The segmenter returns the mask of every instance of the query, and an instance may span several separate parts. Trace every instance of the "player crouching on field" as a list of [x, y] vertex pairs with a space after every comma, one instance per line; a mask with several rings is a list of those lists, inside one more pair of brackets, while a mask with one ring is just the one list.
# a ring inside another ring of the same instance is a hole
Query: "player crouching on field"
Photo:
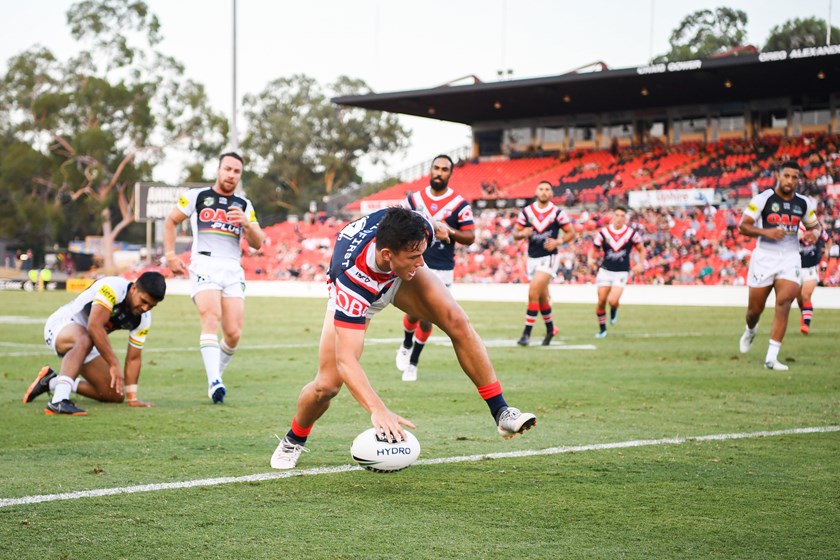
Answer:
[[[164, 299], [166, 288], [165, 278], [159, 272], [145, 272], [133, 283], [119, 277], [106, 277], [98, 280], [73, 300], [56, 311], [47, 320], [44, 331], [45, 342], [62, 359], [59, 374], [45, 365], [24, 395], [23, 402], [29, 403], [42, 393], [52, 392], [52, 398], [45, 409], [47, 415], [87, 415], [86, 411], [75, 406], [69, 397], [74, 392], [102, 402], [126, 402], [130, 406], [148, 407], [152, 404], [137, 400], [137, 389], [141, 366], [141, 352], [151, 324], [151, 309]], [[107, 335], [118, 329], [129, 330], [129, 335], [123, 374]]]
[[338, 235], [328, 273], [329, 299], [319, 347], [319, 369], [314, 380], [302, 388], [290, 430], [280, 442], [270, 460], [272, 468], [287, 469], [295, 467], [314, 424], [327, 410], [331, 401], [345, 383], [352, 396], [369, 412], [375, 432], [389, 441], [404, 441], [406, 436], [402, 426], [415, 427], [413, 423], [391, 411], [374, 390], [360, 362], [364, 346], [366, 328], [371, 318], [390, 303], [413, 317], [429, 320], [449, 336], [461, 366], [489, 407], [499, 433], [506, 439], [533, 427], [537, 417], [508, 406], [484, 345], [464, 312], [440, 279], [424, 266], [423, 253], [436, 234], [432, 224], [420, 214], [408, 209], [395, 207], [375, 212], [347, 225]]

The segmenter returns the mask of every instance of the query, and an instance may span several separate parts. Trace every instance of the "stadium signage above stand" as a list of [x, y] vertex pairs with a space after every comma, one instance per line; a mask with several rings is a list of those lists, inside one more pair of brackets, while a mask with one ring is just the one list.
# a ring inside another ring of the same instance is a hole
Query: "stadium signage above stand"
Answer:
[[759, 53], [758, 58], [759, 62], [767, 62], [782, 61], [788, 59], [798, 59], [833, 55], [840, 54], [840, 45], [832, 45], [828, 46], [803, 48], [789, 51], [774, 51]]
[[[757, 56], [758, 62], [774, 62], [783, 61], [789, 59], [799, 59], [835, 55], [840, 54], [840, 45], [830, 45], [828, 46], [814, 47], [795, 49], [788, 51], [772, 51], [759, 53]], [[677, 61], [666, 63], [660, 63], [636, 68], [636, 73], [639, 75], [662, 74], [668, 72], [678, 72], [696, 70], [703, 68], [703, 60], [698, 60]]]
[[693, 70], [698, 70], [702, 68], [702, 60], [689, 60], [687, 61], [678, 61], [667, 63], [663, 63], [642, 67], [637, 67], [636, 70], [639, 75], [656, 74], [668, 72], [675, 72]]
[[709, 205], [715, 203], [715, 189], [711, 188], [697, 189], [632, 191], [628, 193], [628, 205], [634, 209], [645, 208], [668, 207], [703, 206]]

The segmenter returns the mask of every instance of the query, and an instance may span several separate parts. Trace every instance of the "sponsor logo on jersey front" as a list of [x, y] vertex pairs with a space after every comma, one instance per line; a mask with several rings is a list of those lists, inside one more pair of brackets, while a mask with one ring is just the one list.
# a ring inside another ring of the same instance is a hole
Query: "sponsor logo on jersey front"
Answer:
[[358, 269], [348, 269], [348, 273], [352, 272], [352, 276], [354, 277], [356, 281], [361, 282], [365, 284], [371, 284], [373, 281], [370, 276], [367, 275]]
[[368, 307], [368, 303], [364, 300], [352, 292], [344, 288], [340, 283], [335, 283], [335, 302], [337, 308], [350, 317], [363, 317]]
[[222, 209], [204, 208], [199, 213], [199, 218], [200, 222], [211, 224], [208, 228], [222, 232], [226, 232], [239, 235], [240, 231], [240, 226], [229, 221], [228, 212]]

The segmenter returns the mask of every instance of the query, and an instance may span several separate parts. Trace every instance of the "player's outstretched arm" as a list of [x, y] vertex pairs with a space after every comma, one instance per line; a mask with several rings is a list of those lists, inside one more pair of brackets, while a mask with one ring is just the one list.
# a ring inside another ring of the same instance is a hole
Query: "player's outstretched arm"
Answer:
[[[135, 407], [152, 407], [152, 403], [141, 401], [137, 399], [136, 387], [139, 383], [140, 374], [142, 363], [142, 350], [129, 344], [127, 349], [124, 370], [125, 376], [126, 398], [126, 404]], [[135, 387], [133, 392], [130, 387]]]
[[336, 364], [339, 375], [353, 396], [371, 415], [371, 421], [378, 434], [383, 434], [391, 441], [403, 441], [406, 437], [402, 425], [415, 428], [413, 423], [390, 411], [372, 387], [366, 374], [359, 361], [364, 347], [365, 330], [336, 327]]

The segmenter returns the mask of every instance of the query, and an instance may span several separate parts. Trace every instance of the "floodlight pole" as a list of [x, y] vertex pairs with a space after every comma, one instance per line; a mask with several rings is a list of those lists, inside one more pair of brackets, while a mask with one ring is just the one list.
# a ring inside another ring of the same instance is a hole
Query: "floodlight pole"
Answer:
[[831, 43], [831, 20], [832, 4], [832, 0], [828, 0], [828, 16], [826, 24], [826, 46], [829, 46]]
[[231, 146], [234, 151], [238, 151], [237, 111], [237, 0], [232, 0], [233, 9], [232, 30], [232, 56], [233, 60], [232, 65], [232, 108], [231, 119], [230, 142]]

